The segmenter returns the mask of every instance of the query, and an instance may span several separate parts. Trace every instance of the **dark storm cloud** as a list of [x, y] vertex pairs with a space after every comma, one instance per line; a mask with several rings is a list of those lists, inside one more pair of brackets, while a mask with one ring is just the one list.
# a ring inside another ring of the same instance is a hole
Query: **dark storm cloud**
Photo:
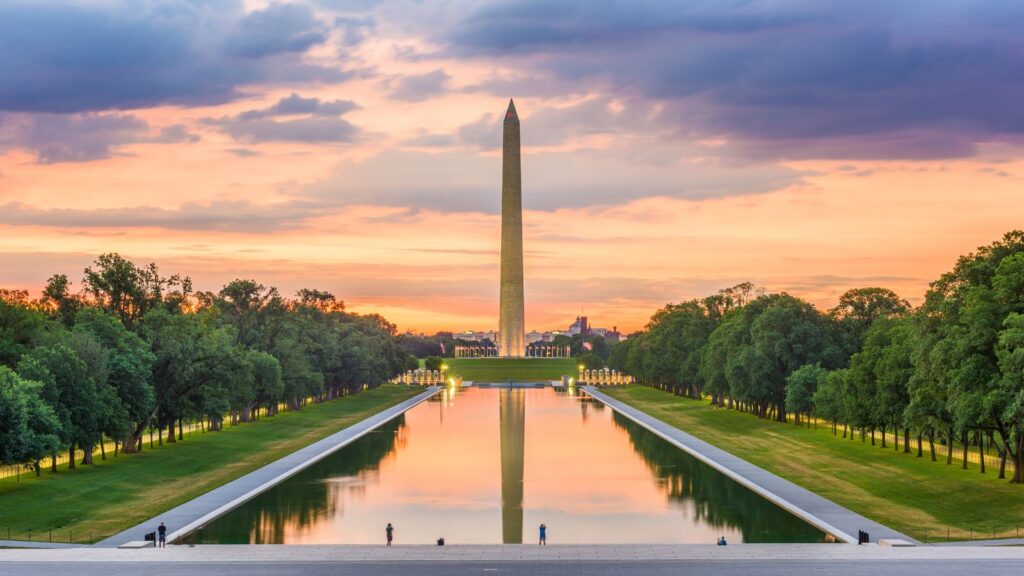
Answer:
[[501, 58], [554, 75], [556, 81], [571, 82], [668, 103], [666, 120], [707, 135], [723, 135], [745, 140], [741, 148], [753, 155], [805, 157], [899, 157], [922, 158], [970, 155], [977, 141], [1024, 141], [1024, 38], [1018, 25], [1024, 21], [1024, 3], [1006, 1], [950, 2], [869, 0], [849, 3], [791, 2], [760, 0], [697, 2], [544, 1], [492, 2], [472, 11], [441, 36], [452, 55]]
[[105, 114], [86, 113], [72, 115], [58, 114], [6, 115], [0, 114], [0, 119], [11, 128], [0, 132], [0, 148], [21, 148], [34, 153], [37, 163], [50, 164], [66, 162], [83, 162], [107, 158], [114, 155], [118, 146], [136, 143], [171, 143], [196, 141], [200, 138], [181, 125], [172, 125], [156, 130], [146, 122], [130, 114], [109, 113]]
[[293, 52], [303, 52], [313, 46], [327, 40], [327, 28], [314, 17], [312, 9], [307, 5], [273, 3], [263, 10], [250, 13], [239, 20], [234, 30], [227, 40], [226, 47], [230, 53], [246, 58], [260, 58], [274, 54]]
[[122, 0], [104, 4], [69, 1], [41, 3], [18, 1], [0, 3], [0, 54], [4, 55], [0, 71], [0, 110], [36, 112], [73, 112], [138, 108], [164, 104], [198, 105], [225, 102], [238, 97], [239, 86], [264, 82], [344, 79], [345, 73], [299, 62], [302, 52], [326, 40], [327, 31], [308, 6], [276, 3], [248, 14], [238, 0]]
[[243, 112], [235, 116], [205, 119], [205, 123], [215, 126], [238, 140], [254, 143], [272, 141], [323, 143], [352, 142], [359, 133], [359, 128], [339, 116], [358, 107], [354, 102], [342, 100], [323, 101], [317, 98], [304, 98], [294, 93], [270, 107]]

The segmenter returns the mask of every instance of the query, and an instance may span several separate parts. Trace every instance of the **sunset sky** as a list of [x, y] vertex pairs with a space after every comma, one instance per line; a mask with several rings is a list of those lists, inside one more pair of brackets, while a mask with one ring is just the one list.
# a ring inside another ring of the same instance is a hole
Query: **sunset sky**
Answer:
[[524, 229], [527, 330], [565, 328], [581, 310], [598, 326], [638, 329], [658, 306], [708, 294], [744, 280], [804, 297], [825, 310], [849, 287], [887, 286], [917, 304], [931, 280], [952, 267], [957, 257], [1024, 225], [1024, 3], [1015, 1], [909, 0], [470, 1], [336, 0], [273, 2], [214, 0], [0, 1], [0, 287], [38, 290], [53, 273], [67, 273], [78, 287], [82, 269], [107, 251], [192, 277], [197, 290], [215, 290], [233, 278], [254, 278], [289, 295], [304, 286], [329, 290], [356, 312], [381, 312], [404, 331], [494, 329], [497, 324], [501, 119], [511, 96], [522, 120]]

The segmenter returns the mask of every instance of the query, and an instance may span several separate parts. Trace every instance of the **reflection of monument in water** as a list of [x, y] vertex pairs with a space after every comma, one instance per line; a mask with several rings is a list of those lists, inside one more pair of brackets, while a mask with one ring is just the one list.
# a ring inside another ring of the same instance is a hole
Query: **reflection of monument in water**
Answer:
[[499, 391], [500, 437], [502, 493], [502, 541], [506, 544], [521, 544], [523, 532], [523, 493], [525, 430], [525, 389], [505, 388]]
[[525, 353], [524, 290], [523, 273], [522, 223], [522, 196], [520, 150], [520, 123], [511, 98], [503, 126], [502, 190], [501, 255], [498, 350], [501, 357], [522, 357]]

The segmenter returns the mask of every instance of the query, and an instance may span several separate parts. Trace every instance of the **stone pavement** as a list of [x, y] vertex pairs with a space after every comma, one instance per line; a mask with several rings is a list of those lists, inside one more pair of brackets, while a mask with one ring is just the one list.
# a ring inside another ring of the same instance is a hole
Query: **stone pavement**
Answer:
[[234, 508], [256, 495], [281, 482], [370, 432], [375, 428], [440, 392], [441, 388], [431, 387], [418, 395], [294, 452], [282, 458], [138, 525], [99, 542], [96, 547], [115, 547], [127, 542], [142, 540], [145, 533], [155, 531], [160, 522], [164, 522], [170, 530], [167, 536], [168, 541], [173, 541]]
[[915, 543], [920, 543], [910, 537], [842, 507], [816, 494], [661, 421], [639, 410], [608, 396], [591, 386], [584, 386], [583, 391], [643, 427], [800, 518], [847, 543], [856, 543], [859, 529], [868, 532], [873, 543], [881, 539], [900, 539]]
[[552, 545], [543, 547], [534, 545], [397, 545], [391, 548], [381, 545], [172, 545], [165, 548], [125, 549], [89, 547], [48, 550], [0, 550], [0, 564], [11, 562], [174, 562], [202, 563], [239, 562], [259, 563], [266, 562], [367, 562], [371, 563], [394, 562], [563, 562], [720, 561], [770, 561], [774, 560], [809, 561], [863, 561], [896, 560], [900, 561], [1005, 560], [1024, 561], [1024, 547], [954, 547], [920, 546], [912, 548], [893, 548], [871, 544], [862, 546], [838, 544], [737, 544], [726, 546], [699, 544], [674, 545]]

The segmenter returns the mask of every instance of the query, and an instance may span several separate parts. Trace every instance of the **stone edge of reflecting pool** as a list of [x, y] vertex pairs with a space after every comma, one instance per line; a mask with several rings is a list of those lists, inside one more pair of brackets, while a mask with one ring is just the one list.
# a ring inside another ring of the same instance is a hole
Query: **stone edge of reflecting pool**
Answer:
[[642, 411], [602, 393], [593, 386], [583, 386], [581, 390], [623, 416], [774, 504], [845, 543], [856, 544], [858, 529], [869, 533], [872, 542], [882, 539], [898, 539], [920, 544], [917, 540], [847, 509], [827, 499], [668, 424]]
[[241, 505], [263, 492], [295, 475], [352, 443], [442, 391], [442, 387], [429, 387], [424, 392], [310, 444], [266, 465], [203, 494], [174, 508], [112, 536], [94, 545], [98, 547], [114, 547], [131, 542], [141, 540], [144, 534], [154, 531], [161, 521], [177, 528], [167, 535], [167, 540], [172, 543]]

